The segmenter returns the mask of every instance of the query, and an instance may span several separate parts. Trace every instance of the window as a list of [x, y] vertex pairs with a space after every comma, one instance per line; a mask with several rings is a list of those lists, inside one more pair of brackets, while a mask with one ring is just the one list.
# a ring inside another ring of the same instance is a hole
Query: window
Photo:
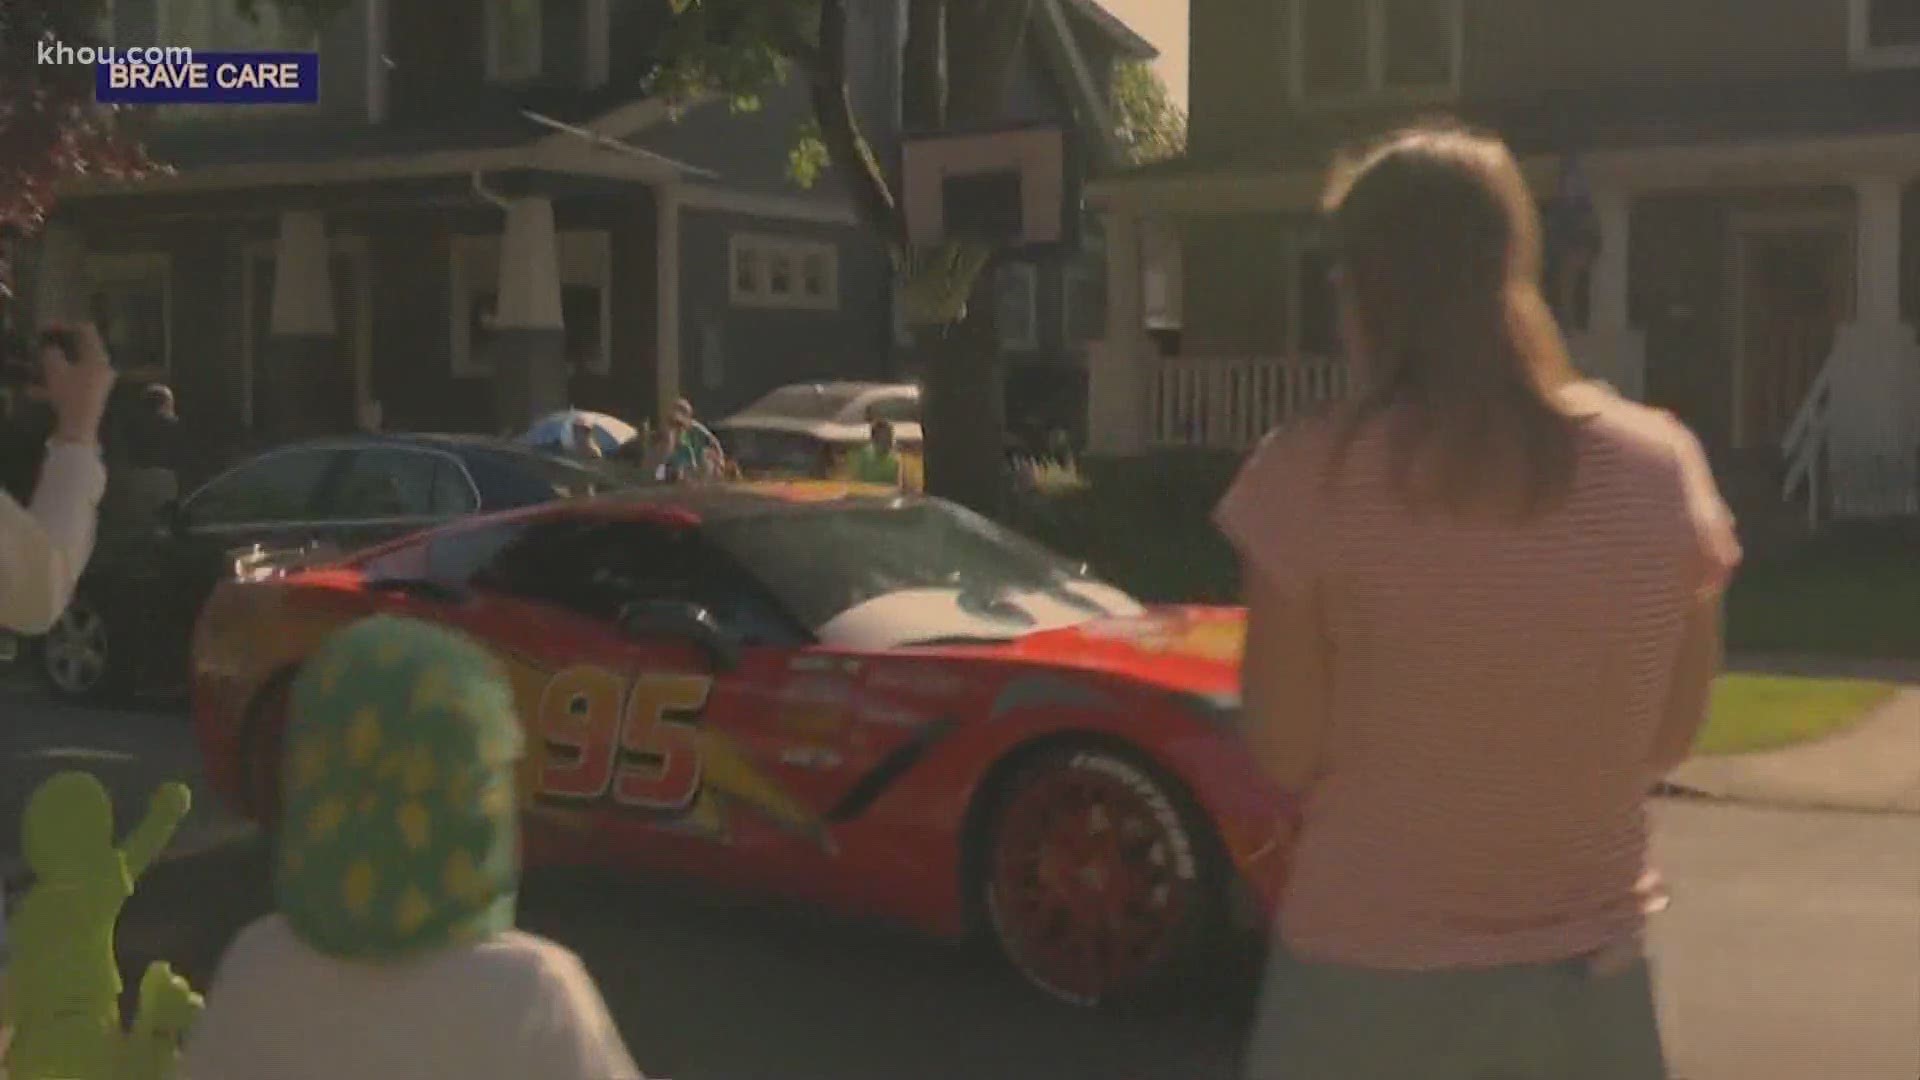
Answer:
[[764, 235], [738, 234], [730, 238], [731, 298], [735, 306], [750, 307], [824, 310], [838, 309], [840, 301], [837, 274], [837, 249], [830, 243]]
[[542, 0], [485, 0], [484, 13], [486, 40], [486, 71], [489, 81], [500, 83], [526, 82], [538, 78], [543, 70], [543, 39]]
[[[280, 6], [272, 3], [254, 3], [252, 14], [243, 14], [238, 0], [158, 0], [156, 36], [152, 45], [189, 47], [197, 51], [226, 52], [320, 51], [321, 37], [316, 31], [303, 27]], [[186, 118], [231, 116], [231, 107], [196, 105], [161, 105], [162, 115]], [[315, 105], [282, 105], [280, 109], [315, 109]]]
[[1463, 0], [1293, 0], [1291, 35], [1294, 97], [1310, 101], [1334, 101], [1379, 95], [1445, 98], [1458, 90], [1463, 36]]
[[[557, 235], [563, 318], [566, 332], [566, 355], [580, 369], [603, 375], [611, 373], [611, 298], [612, 264], [610, 235], [599, 231], [566, 231]], [[495, 327], [498, 298], [500, 236], [454, 236], [451, 259], [451, 295], [454, 301], [450, 315], [451, 355], [456, 377], [487, 377], [491, 372], [486, 347]]]
[[464, 585], [480, 570], [494, 561], [503, 549], [520, 538], [526, 530], [526, 525], [516, 523], [461, 529], [438, 536], [429, 543], [427, 549], [427, 576], [437, 581]]
[[460, 515], [477, 509], [478, 500], [465, 473], [456, 460], [446, 454], [395, 448], [362, 449], [351, 458], [329, 498], [325, 515], [329, 520], [360, 521], [406, 518], [435, 519]]
[[1851, 53], [1856, 64], [1871, 67], [1893, 67], [1920, 66], [1920, 0], [1851, 0]]
[[525, 600], [557, 606], [583, 618], [614, 624], [628, 605], [640, 601], [685, 602], [703, 607], [745, 644], [791, 644], [802, 637], [778, 609], [732, 562], [710, 548], [698, 532], [675, 526], [577, 519], [534, 526], [519, 540], [504, 547], [475, 580], [484, 586]]
[[218, 527], [312, 521], [316, 516], [315, 499], [325, 478], [340, 459], [341, 451], [300, 450], [275, 453], [241, 466], [206, 485], [187, 502], [185, 517], [192, 527]]
[[1038, 349], [1037, 304], [1037, 267], [1028, 263], [1005, 263], [996, 271], [996, 315], [998, 334], [1003, 349], [1015, 351], [1034, 351]]
[[85, 269], [89, 280], [88, 313], [100, 330], [118, 369], [164, 377], [170, 370], [171, 260], [164, 254], [142, 255], [88, 257]]

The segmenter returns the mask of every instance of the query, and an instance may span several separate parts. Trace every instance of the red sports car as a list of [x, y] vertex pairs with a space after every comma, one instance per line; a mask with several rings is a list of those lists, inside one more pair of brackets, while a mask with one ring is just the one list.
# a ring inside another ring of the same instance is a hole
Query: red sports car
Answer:
[[1220, 948], [1268, 925], [1281, 877], [1292, 809], [1255, 766], [1232, 726], [1244, 616], [1238, 609], [1147, 609], [1079, 567], [951, 503], [844, 484], [667, 486], [464, 521], [325, 566], [257, 573], [219, 588], [194, 638], [194, 715], [212, 783], [256, 819], [271, 820], [277, 801], [280, 739], [290, 678], [328, 632], [375, 611], [417, 616], [464, 630], [494, 649], [513, 679], [530, 737], [523, 777], [529, 862], [601, 861], [787, 896], [955, 936], [981, 930], [1031, 983], [1076, 1004], [1140, 1004], [1219, 970]]

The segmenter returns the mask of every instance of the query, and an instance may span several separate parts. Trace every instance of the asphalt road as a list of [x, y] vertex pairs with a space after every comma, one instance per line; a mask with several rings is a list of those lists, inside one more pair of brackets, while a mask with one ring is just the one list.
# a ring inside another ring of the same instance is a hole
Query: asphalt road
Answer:
[[[989, 960], [963, 950], [776, 904], [724, 900], [667, 884], [569, 872], [528, 881], [522, 925], [572, 946], [593, 970], [640, 1064], [652, 1075], [687, 1080], [964, 1078], [1130, 1080], [1227, 1080], [1241, 1039], [1232, 998], [1196, 1002], [1182, 1015], [1142, 1021], [1089, 1016], [1039, 1000], [1010, 982]], [[1920, 816], [1804, 814], [1671, 801], [1656, 809], [1658, 852], [1675, 890], [1675, 904], [1656, 924], [1664, 1019], [1678, 1075], [1688, 1080], [1911, 1080], [1920, 1077]], [[270, 903], [260, 845], [202, 806], [184, 841], [203, 850], [172, 860], [151, 873], [127, 909], [119, 937], [130, 975], [148, 959], [166, 957], [204, 987], [227, 940]], [[17, 798], [36, 777], [75, 762], [102, 772], [130, 817], [161, 778], [194, 779], [194, 760], [184, 721], [168, 715], [74, 713], [0, 691], [6, 754], [0, 839], [17, 836]]]

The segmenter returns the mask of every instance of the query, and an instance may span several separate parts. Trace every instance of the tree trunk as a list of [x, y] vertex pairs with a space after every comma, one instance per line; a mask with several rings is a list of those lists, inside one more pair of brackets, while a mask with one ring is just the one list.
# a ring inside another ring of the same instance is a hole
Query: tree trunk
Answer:
[[[974, 280], [965, 316], [957, 323], [920, 334], [926, 361], [926, 475], [928, 491], [993, 517], [1002, 512], [1008, 494], [1005, 467], [1005, 376], [996, 323], [995, 261]], [[1005, 120], [1012, 79], [1024, 54], [1025, 30], [1031, 18], [1031, 0], [946, 0], [947, 127], [976, 130]]]
[[925, 330], [918, 336], [926, 365], [925, 435], [926, 484], [928, 492], [992, 517], [1004, 511], [1007, 492], [1004, 468], [1005, 386], [992, 301], [992, 271], [981, 272], [965, 316], [957, 323]]

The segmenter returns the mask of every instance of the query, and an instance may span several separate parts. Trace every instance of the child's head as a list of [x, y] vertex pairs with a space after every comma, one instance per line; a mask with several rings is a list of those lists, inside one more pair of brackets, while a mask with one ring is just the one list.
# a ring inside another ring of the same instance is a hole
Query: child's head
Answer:
[[392, 957], [487, 938], [512, 927], [518, 882], [518, 805], [514, 772], [524, 746], [508, 682], [491, 654], [462, 636], [422, 621], [382, 616], [360, 622], [337, 635], [304, 668], [294, 690], [289, 728], [277, 882], [279, 909], [302, 938], [322, 952], [349, 957]]

